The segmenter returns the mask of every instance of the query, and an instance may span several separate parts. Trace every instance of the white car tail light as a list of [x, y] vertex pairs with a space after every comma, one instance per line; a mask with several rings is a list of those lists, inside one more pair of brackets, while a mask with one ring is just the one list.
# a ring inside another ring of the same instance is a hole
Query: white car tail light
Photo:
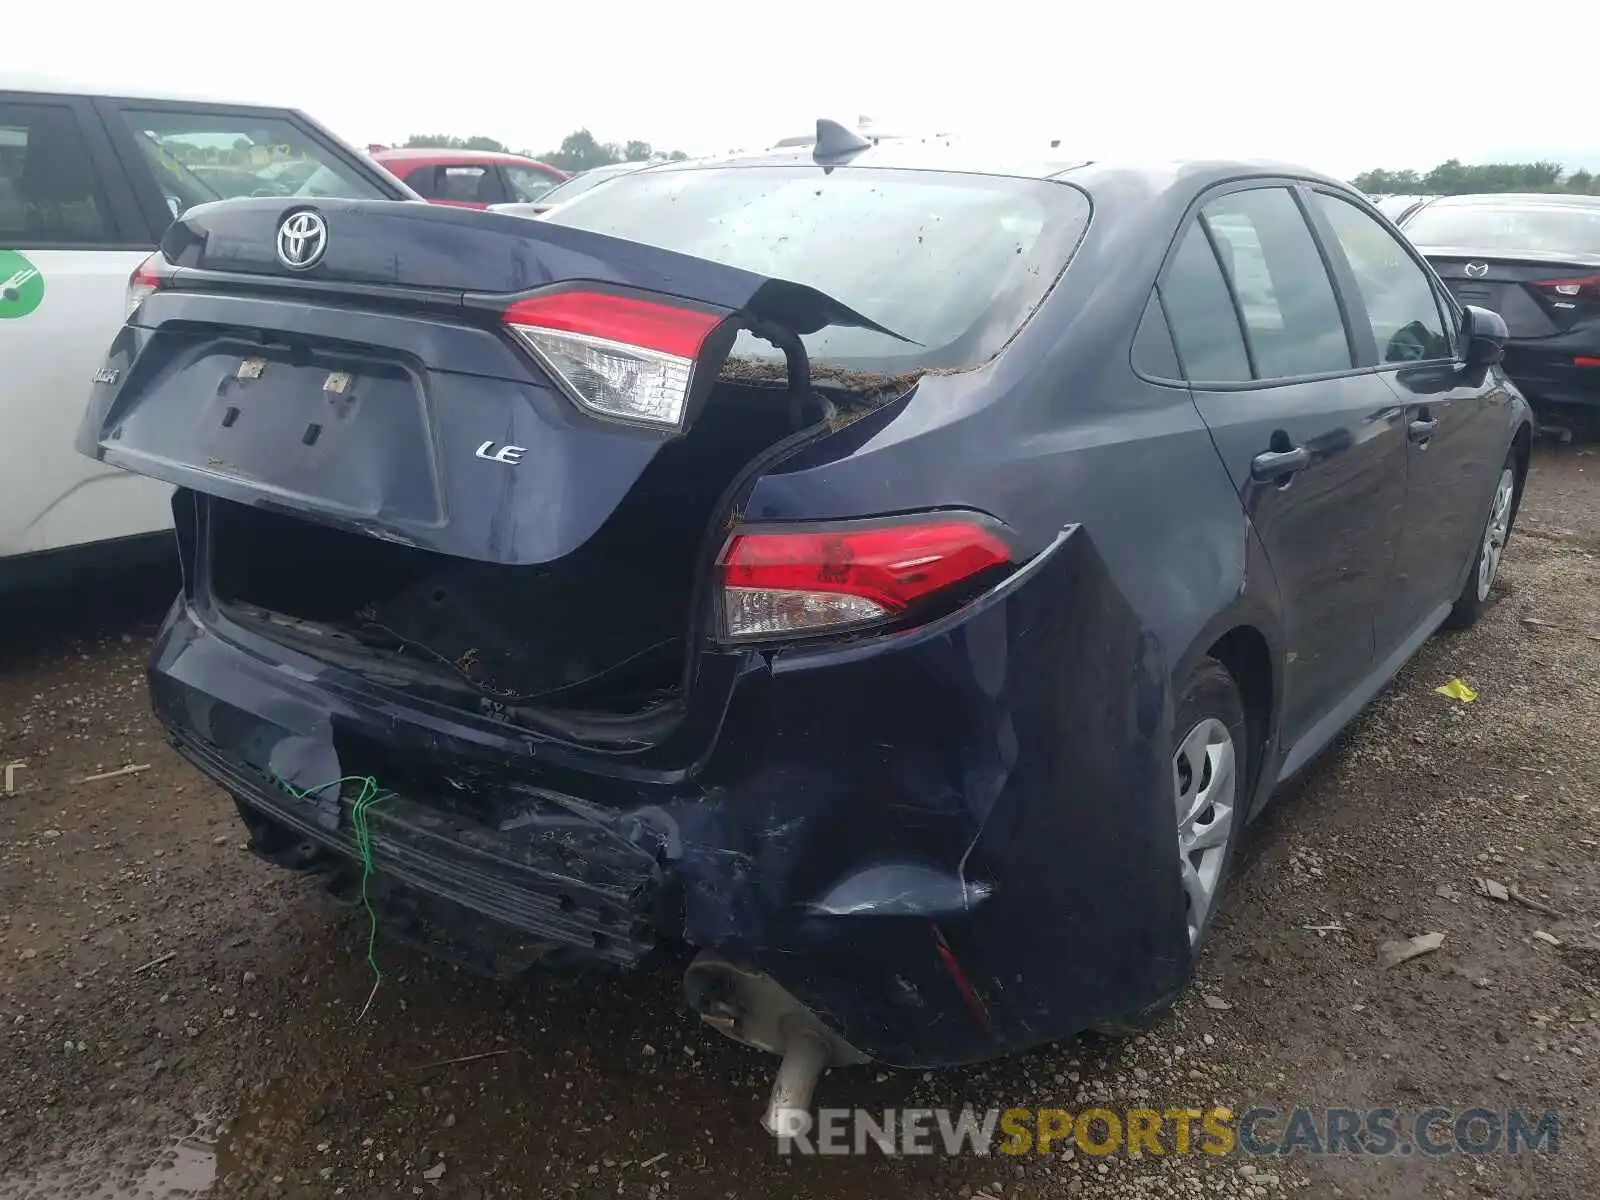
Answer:
[[162, 253], [158, 250], [138, 265], [130, 275], [126, 291], [125, 319], [131, 317], [143, 300], [163, 286], [166, 264]]
[[608, 418], [680, 429], [692, 385], [696, 359], [711, 334], [724, 319], [722, 315], [611, 293], [564, 291], [517, 301], [503, 315], [508, 328], [585, 408]]
[[735, 532], [718, 562], [722, 589], [722, 635], [729, 640], [746, 640], [831, 632], [891, 620], [1012, 560], [1011, 550], [992, 521], [972, 515], [943, 514], [910, 520], [850, 524], [790, 531], [764, 529]]

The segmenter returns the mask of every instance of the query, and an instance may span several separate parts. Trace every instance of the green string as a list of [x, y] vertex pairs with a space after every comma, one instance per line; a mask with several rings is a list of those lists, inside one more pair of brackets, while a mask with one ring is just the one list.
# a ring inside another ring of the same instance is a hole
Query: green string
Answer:
[[369, 930], [366, 959], [373, 976], [372, 988], [357, 1019], [358, 1023], [370, 1008], [383, 978], [375, 956], [378, 918], [368, 896], [368, 884], [373, 871], [372, 844], [367, 812], [375, 805], [393, 797], [395, 793], [381, 790], [375, 778], [368, 776], [348, 776], [306, 789], [297, 788], [281, 777], [274, 775], [280, 786], [300, 801], [308, 800], [331, 787], [341, 789], [347, 784], [361, 784], [360, 790], [352, 806], [351, 822], [362, 864], [361, 900], [369, 918]]

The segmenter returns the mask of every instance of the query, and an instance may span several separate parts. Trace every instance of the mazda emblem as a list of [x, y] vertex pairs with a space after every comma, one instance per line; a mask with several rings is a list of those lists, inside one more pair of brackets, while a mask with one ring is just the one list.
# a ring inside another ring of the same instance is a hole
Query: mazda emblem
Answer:
[[1464, 271], [1466, 275], [1471, 278], [1482, 278], [1487, 275], [1489, 268], [1487, 263], [1477, 262], [1470, 262], [1465, 265]]
[[328, 232], [324, 219], [314, 211], [303, 210], [292, 214], [283, 221], [277, 233], [276, 248], [279, 261], [290, 270], [306, 270], [316, 265], [323, 257], [327, 248]]

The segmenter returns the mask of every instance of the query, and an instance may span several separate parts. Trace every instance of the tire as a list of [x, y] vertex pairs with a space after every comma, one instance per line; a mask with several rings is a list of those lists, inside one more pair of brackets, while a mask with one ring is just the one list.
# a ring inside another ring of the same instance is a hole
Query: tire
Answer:
[[1520, 498], [1520, 484], [1514, 450], [1507, 455], [1479, 537], [1471, 571], [1445, 622], [1446, 627], [1459, 630], [1469, 628], [1478, 620], [1488, 603], [1504, 549], [1508, 541]]
[[[1252, 751], [1242, 695], [1233, 677], [1219, 661], [1207, 657], [1190, 672], [1176, 691], [1168, 812], [1176, 825], [1173, 849], [1184, 891], [1186, 924], [1193, 963], [1208, 938], [1223, 895], [1253, 791]], [[1145, 1029], [1178, 998], [1176, 993], [1127, 1018], [1096, 1023], [1094, 1031], [1108, 1037], [1127, 1036]], [[1228, 747], [1229, 773], [1225, 794], [1217, 794], [1203, 804], [1205, 790], [1221, 783], [1212, 772], [1222, 746]], [[1197, 850], [1186, 854], [1181, 847], [1185, 828], [1192, 835], [1200, 834]], [[1193, 797], [1186, 806], [1187, 822], [1179, 817], [1180, 798], [1186, 795]], [[1209, 895], [1197, 919], [1194, 909], [1201, 891]], [[1219, 820], [1225, 823], [1219, 831], [1211, 832]], [[1197, 777], [1196, 750], [1200, 758]]]

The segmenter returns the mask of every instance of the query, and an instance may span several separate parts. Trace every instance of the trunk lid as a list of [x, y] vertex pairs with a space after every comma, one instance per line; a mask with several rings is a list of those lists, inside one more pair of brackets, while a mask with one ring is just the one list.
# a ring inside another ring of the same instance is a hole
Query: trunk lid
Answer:
[[1493, 310], [1505, 319], [1510, 337], [1524, 339], [1555, 337], [1600, 314], [1600, 309], [1588, 299], [1591, 290], [1568, 298], [1541, 284], [1600, 276], [1600, 256], [1574, 255], [1542, 255], [1536, 252], [1491, 255], [1475, 254], [1468, 249], [1419, 247], [1459, 302]]
[[[403, 202], [326, 201], [312, 208], [271, 200], [237, 200], [193, 209], [170, 228], [163, 241], [167, 278], [133, 313], [97, 376], [77, 444], [87, 455], [178, 486], [444, 554], [501, 564], [544, 563], [571, 553], [599, 530], [662, 449], [687, 437], [739, 329], [766, 331], [799, 347], [798, 337], [835, 323], [891, 332], [814, 289], [637, 243], [498, 214]], [[674, 427], [624, 423], [583, 406], [568, 375], [512, 334], [502, 318], [512, 304], [575, 294], [638, 306], [658, 316], [687, 313], [713, 330], [685, 357], [683, 416]], [[320, 240], [299, 269], [281, 249], [308, 226], [288, 224], [307, 211], [320, 219]]]

